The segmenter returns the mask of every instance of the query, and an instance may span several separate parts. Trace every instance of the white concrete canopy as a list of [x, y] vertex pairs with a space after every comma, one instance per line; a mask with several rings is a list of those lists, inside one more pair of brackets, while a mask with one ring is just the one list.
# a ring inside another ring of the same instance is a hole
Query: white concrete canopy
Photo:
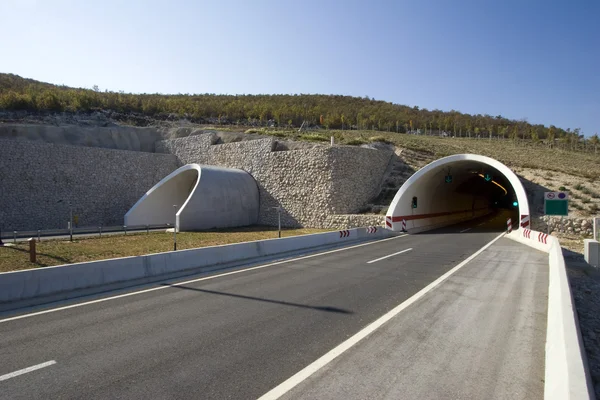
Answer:
[[175, 223], [177, 230], [199, 230], [246, 226], [254, 224], [258, 221], [259, 203], [259, 192], [256, 183], [251, 175], [242, 170], [195, 164], [188, 164], [178, 169], [164, 178], [148, 191], [125, 215], [125, 224], [129, 226], [150, 225], [162, 225]]
[[[419, 231], [447, 225], [464, 220], [471, 219], [491, 212], [492, 206], [489, 199], [498, 199], [506, 204], [518, 201], [518, 215], [515, 210], [515, 218], [529, 221], [529, 206], [525, 190], [516, 174], [509, 168], [497, 160], [484, 156], [472, 154], [458, 154], [437, 160], [425, 166], [414, 174], [404, 183], [395, 196], [386, 214], [386, 227], [398, 231], [403, 229], [402, 221], [405, 221], [407, 230]], [[444, 181], [447, 174], [452, 176], [451, 184]], [[417, 208], [413, 208], [413, 197], [417, 197]], [[485, 180], [487, 173], [493, 178], [489, 181]]]

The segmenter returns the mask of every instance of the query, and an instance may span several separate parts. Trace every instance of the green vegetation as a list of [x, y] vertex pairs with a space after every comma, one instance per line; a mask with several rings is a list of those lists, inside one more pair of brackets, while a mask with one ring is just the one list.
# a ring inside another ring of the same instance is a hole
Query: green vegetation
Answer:
[[373, 136], [375, 137], [370, 137], [369, 140], [371, 142], [379, 142], [386, 143], [390, 143], [392, 142], [388, 139], [382, 136]]
[[264, 126], [274, 124], [279, 127], [298, 127], [304, 122], [329, 129], [377, 131], [401, 133], [416, 131], [430, 135], [445, 132], [451, 136], [462, 137], [507, 140], [566, 150], [596, 153], [600, 143], [598, 136], [586, 139], [580, 133], [579, 129], [563, 129], [552, 126], [535, 125], [498, 116], [464, 114], [454, 110], [447, 112], [410, 107], [372, 99], [332, 95], [236, 95], [190, 94], [165, 95], [161, 94], [129, 94], [122, 92], [101, 91], [96, 87], [92, 89], [73, 88], [48, 84], [10, 74], [0, 74], [0, 109], [39, 112], [67, 112], [107, 110], [123, 113], [134, 113], [159, 118], [165, 118], [170, 115], [188, 118], [195, 122], [215, 121], [219, 124], [255, 125]]
[[331, 139], [327, 137], [319, 134], [304, 134], [299, 136], [300, 141], [301, 140], [308, 141], [325, 142], [330, 140]]
[[[132, 256], [170, 251], [173, 245], [173, 233], [153, 232], [149, 234], [142, 233], [123, 236], [108, 236], [76, 240], [72, 242], [59, 240], [43, 241], [37, 244], [37, 264], [29, 263], [28, 243], [19, 241], [15, 246], [0, 247], [0, 272], [89, 261], [120, 257]], [[177, 244], [179, 250], [194, 248], [276, 238], [277, 234], [276, 228], [268, 227], [249, 227], [205, 232], [185, 232], [177, 234]], [[324, 232], [324, 230], [312, 229], [287, 229], [282, 231], [282, 237], [294, 236], [313, 233]]]

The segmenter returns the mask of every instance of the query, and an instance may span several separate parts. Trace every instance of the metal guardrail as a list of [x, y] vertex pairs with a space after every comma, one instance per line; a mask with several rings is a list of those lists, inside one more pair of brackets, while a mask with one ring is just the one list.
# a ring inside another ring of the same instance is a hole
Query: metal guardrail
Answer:
[[[170, 224], [163, 224], [159, 225], [144, 225], [128, 226], [124, 225], [120, 226], [103, 226], [89, 227], [73, 228], [72, 233], [75, 235], [98, 235], [100, 236], [105, 233], [112, 233], [121, 232], [125, 235], [130, 232], [139, 232], [163, 229], [168, 229], [174, 227]], [[70, 231], [67, 227], [63, 229], [29, 230], [16, 231], [12, 230], [2, 230], [0, 237], [4, 241], [8, 241], [27, 238], [39, 238], [58, 236], [69, 236]]]

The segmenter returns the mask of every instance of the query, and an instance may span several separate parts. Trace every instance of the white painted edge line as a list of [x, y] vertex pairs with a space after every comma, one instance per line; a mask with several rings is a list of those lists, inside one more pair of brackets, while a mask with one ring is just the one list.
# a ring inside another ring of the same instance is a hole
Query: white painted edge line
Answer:
[[399, 313], [414, 303], [449, 277], [480, 254], [498, 240], [505, 235], [502, 233], [473, 254], [408, 299], [373, 322], [351, 337], [337, 346], [321, 357], [259, 398], [258, 400], [274, 400], [279, 398], [308, 378], [313, 374], [382, 326]]
[[367, 264], [375, 263], [376, 262], [398, 255], [412, 250], [412, 248], [407, 249], [403, 250], [402, 251], [385, 256], [374, 260], [368, 261]]
[[123, 294], [70, 305], [21, 315], [4, 319], [0, 319], [0, 323], [12, 321], [36, 316], [64, 310], [80, 307], [112, 300], [136, 295], [170, 288], [171, 286], [184, 285], [201, 281], [215, 279], [221, 277], [274, 266], [292, 262], [330, 254], [351, 249], [392, 240], [408, 236], [406, 234], [393, 237], [341, 248], [328, 251], [295, 258], [288, 259], [272, 263], [237, 270], [195, 279], [182, 282], [178, 282], [171, 285], [161, 286], [127, 293]]
[[472, 229], [473, 228], [467, 228], [463, 230], [458, 233], [463, 233], [468, 231]]
[[0, 381], [8, 380], [9, 379], [37, 370], [56, 364], [56, 360], [52, 360], [39, 364], [7, 374], [3, 375], [0, 376]]

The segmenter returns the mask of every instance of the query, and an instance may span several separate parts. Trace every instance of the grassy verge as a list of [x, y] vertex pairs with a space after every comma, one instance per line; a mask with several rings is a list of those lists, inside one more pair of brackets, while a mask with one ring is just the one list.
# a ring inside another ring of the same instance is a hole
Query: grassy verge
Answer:
[[[82, 239], [72, 242], [61, 240], [50, 240], [37, 243], [37, 263], [30, 263], [29, 258], [28, 244], [20, 242], [16, 246], [0, 247], [0, 272], [97, 260], [120, 257], [133, 256], [170, 251], [173, 247], [173, 233], [153, 232], [149, 234], [143, 233]], [[236, 243], [258, 240], [277, 238], [277, 230], [270, 227], [250, 227], [231, 230], [223, 230], [204, 232], [190, 232], [178, 233], [177, 238], [178, 250]], [[282, 237], [286, 237], [314, 233], [324, 232], [326, 230], [312, 229], [287, 229], [282, 231]]]

